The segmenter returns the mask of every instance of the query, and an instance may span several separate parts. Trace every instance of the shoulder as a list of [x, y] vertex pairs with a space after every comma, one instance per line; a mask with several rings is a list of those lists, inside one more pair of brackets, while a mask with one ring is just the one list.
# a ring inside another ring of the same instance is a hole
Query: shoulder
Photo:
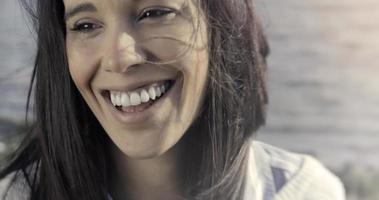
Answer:
[[343, 185], [339, 179], [317, 160], [313, 157], [308, 155], [294, 153], [260, 142], [256, 141], [252, 142], [250, 154], [253, 155], [254, 164], [249, 163], [249, 168], [253, 167], [259, 171], [255, 181], [257, 183], [261, 182], [262, 188], [262, 195], [269, 198], [267, 199], [284, 200], [292, 199], [290, 200], [314, 200], [318, 199], [333, 200], [341, 200], [345, 199], [345, 193]]
[[8, 174], [8, 176], [2, 179], [0, 179], [0, 198], [1, 200], [3, 196], [4, 196], [9, 185], [11, 180], [11, 178]]
[[[0, 180], [0, 199], [3, 200], [4, 197], [6, 197], [5, 200], [13, 200], [15, 199], [20, 200], [24, 200], [28, 199], [28, 198], [30, 191], [25, 179], [20, 173], [14, 172], [1, 179]], [[14, 180], [17, 182], [12, 183], [13, 181]]]

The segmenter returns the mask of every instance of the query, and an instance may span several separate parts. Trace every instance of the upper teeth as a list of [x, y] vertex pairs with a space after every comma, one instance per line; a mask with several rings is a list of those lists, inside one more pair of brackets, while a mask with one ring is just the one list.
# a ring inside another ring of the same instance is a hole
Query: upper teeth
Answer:
[[121, 106], [125, 107], [132, 106], [136, 106], [149, 101], [154, 100], [159, 97], [165, 93], [168, 86], [167, 84], [163, 83], [159, 84], [155, 83], [144, 88], [129, 92], [110, 91], [110, 97], [111, 101], [114, 106]]

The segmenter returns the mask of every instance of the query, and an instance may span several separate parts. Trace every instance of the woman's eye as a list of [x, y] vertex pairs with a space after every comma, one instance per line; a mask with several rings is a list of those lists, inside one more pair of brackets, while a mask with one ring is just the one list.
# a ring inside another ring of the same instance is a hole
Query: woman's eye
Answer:
[[174, 10], [166, 8], [157, 8], [153, 9], [148, 9], [144, 11], [139, 15], [138, 20], [139, 21], [149, 18], [158, 18], [169, 15], [175, 14]]
[[77, 32], [90, 32], [96, 29], [101, 28], [101, 26], [97, 24], [89, 22], [82, 22], [84, 23], [79, 23], [75, 24], [73, 28], [70, 30]]

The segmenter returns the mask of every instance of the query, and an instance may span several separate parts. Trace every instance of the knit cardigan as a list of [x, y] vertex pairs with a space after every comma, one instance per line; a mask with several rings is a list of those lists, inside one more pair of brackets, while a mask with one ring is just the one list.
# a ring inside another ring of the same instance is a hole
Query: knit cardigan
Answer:
[[258, 141], [254, 141], [251, 146], [249, 154], [248, 174], [244, 200], [345, 200], [345, 191], [343, 185], [339, 179], [324, 167], [321, 163], [311, 156], [307, 155], [293, 153]]
[[[253, 141], [249, 150], [246, 182], [245, 187], [245, 192], [243, 200], [345, 200], [345, 191], [343, 185], [339, 179], [329, 171], [313, 157], [306, 155], [293, 153], [258, 141]], [[29, 191], [26, 187], [18, 186], [8, 191], [7, 200], [16, 200], [27, 199]], [[9, 177], [0, 181], [0, 200], [4, 194], [4, 191], [12, 174]], [[113, 199], [109, 196], [109, 200]]]

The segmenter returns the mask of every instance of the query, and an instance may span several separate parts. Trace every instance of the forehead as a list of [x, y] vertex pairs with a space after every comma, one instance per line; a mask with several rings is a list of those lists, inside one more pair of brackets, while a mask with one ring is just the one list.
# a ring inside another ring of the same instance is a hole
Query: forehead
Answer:
[[82, 4], [89, 3], [99, 5], [107, 5], [111, 6], [112, 5], [117, 6], [128, 5], [143, 4], [147, 3], [151, 4], [170, 3], [178, 3], [193, 2], [193, 0], [63, 0], [64, 3], [66, 7], [69, 6], [73, 6], [78, 4]]
[[85, 12], [104, 12], [108, 11], [118, 13], [122, 15], [127, 13], [124, 11], [130, 11], [137, 10], [148, 7], [153, 6], [162, 6], [174, 8], [189, 8], [188, 13], [186, 14], [192, 15], [201, 13], [201, 9], [193, 2], [198, 0], [63, 0], [65, 8], [65, 19], [74, 15], [78, 13]]

